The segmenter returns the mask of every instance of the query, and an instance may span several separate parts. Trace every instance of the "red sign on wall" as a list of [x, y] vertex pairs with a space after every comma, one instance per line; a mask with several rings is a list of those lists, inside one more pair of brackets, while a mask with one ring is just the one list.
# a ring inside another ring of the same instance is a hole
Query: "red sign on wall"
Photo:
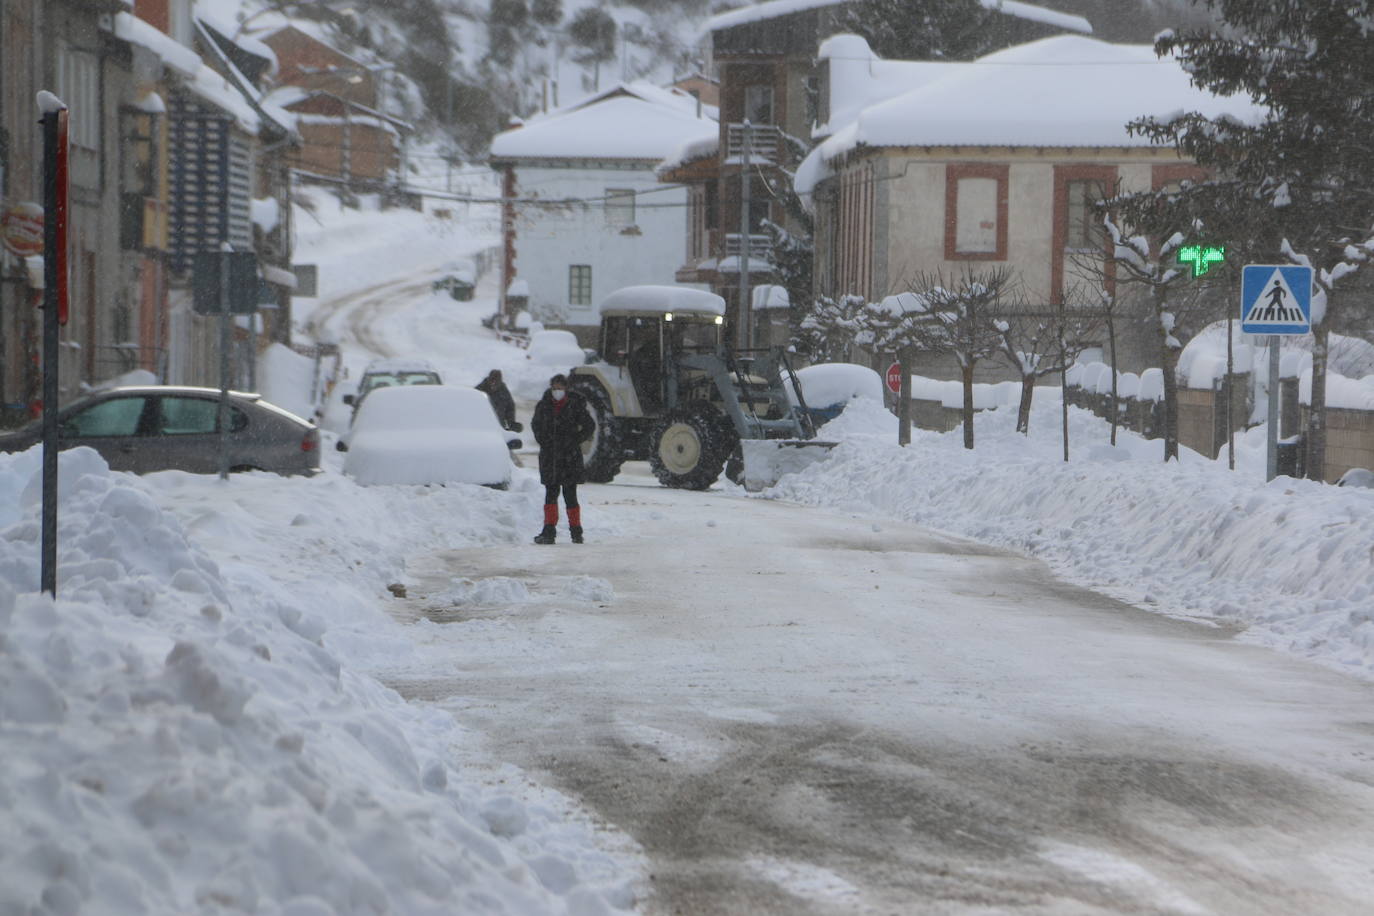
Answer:
[[885, 374], [885, 378], [888, 389], [895, 394], [900, 394], [901, 388], [901, 384], [902, 368], [900, 362], [893, 362], [888, 368]]
[[30, 202], [14, 203], [6, 208], [0, 216], [0, 242], [6, 250], [18, 257], [28, 257], [42, 254], [44, 247], [44, 212], [40, 205]]

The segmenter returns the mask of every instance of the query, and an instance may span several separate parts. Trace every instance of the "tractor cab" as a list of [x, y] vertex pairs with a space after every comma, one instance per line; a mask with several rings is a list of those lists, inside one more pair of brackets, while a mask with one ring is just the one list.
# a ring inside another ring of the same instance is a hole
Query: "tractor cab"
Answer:
[[[601, 303], [600, 358], [570, 370], [570, 385], [587, 399], [597, 429], [583, 448], [587, 479], [594, 482], [610, 481], [625, 460], [648, 460], [655, 475], [667, 486], [699, 489], [710, 485], [723, 471], [737, 477], [743, 439], [801, 439], [814, 435], [791, 403], [782, 379], [792, 372], [782, 351], [730, 351], [723, 342], [725, 303], [720, 296], [700, 290], [668, 286], [634, 286], [615, 291]], [[793, 376], [792, 391], [799, 390]]]
[[601, 335], [598, 349], [605, 364], [618, 370], [628, 381], [643, 416], [656, 416], [681, 393], [672, 390], [680, 380], [679, 367], [683, 356], [694, 354], [715, 354], [721, 349], [724, 303], [718, 296], [697, 290], [668, 287], [643, 286], [623, 289], [608, 297], [601, 306]]

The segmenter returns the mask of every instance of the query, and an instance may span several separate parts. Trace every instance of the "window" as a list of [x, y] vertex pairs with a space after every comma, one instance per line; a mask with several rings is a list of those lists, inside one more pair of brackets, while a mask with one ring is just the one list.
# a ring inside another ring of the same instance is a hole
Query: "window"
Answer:
[[1106, 243], [1106, 232], [1102, 222], [1104, 214], [1094, 206], [1108, 196], [1103, 181], [1092, 179], [1078, 179], [1065, 182], [1066, 197], [1067, 225], [1065, 244], [1066, 249], [1080, 251], [1097, 251], [1103, 249]]
[[137, 434], [146, 399], [142, 397], [121, 397], [102, 401], [74, 413], [62, 422], [62, 434], [67, 437], [79, 438], [123, 436], [132, 436]]
[[1008, 195], [1008, 167], [1004, 165], [947, 165], [946, 185], [946, 227], [945, 256], [947, 260], [1001, 260], [1006, 259]]
[[90, 150], [99, 150], [101, 115], [97, 57], [89, 52], [75, 50], [62, 43], [57, 50], [57, 94], [70, 108], [69, 138], [72, 145]]
[[571, 265], [569, 269], [569, 304], [575, 306], [590, 306], [592, 298], [592, 269], [590, 265]]
[[[200, 398], [165, 397], [161, 400], [162, 420], [159, 432], [163, 435], [178, 435], [211, 434], [217, 432], [219, 404], [217, 400]], [[247, 418], [241, 411], [230, 405], [230, 431], [238, 432], [247, 426]]]
[[755, 125], [774, 123], [773, 102], [773, 90], [771, 86], [763, 85], [753, 85], [745, 87], [744, 119]]
[[606, 224], [612, 226], [630, 226], [635, 224], [635, 191], [626, 189], [606, 189], [604, 205]]

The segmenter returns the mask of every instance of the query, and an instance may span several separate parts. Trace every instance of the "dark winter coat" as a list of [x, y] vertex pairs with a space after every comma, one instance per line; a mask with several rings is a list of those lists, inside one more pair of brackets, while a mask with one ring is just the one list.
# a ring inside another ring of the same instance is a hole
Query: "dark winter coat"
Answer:
[[593, 436], [595, 425], [584, 396], [568, 390], [565, 403], [561, 410], [557, 408], [550, 389], [546, 391], [534, 410], [532, 429], [539, 448], [539, 466], [541, 483], [546, 486], [582, 483], [585, 478], [581, 444]]
[[512, 396], [504, 382], [498, 380], [494, 381], [488, 378], [476, 385], [476, 389], [485, 392], [502, 427], [508, 430], [514, 430], [516, 422], [515, 404]]

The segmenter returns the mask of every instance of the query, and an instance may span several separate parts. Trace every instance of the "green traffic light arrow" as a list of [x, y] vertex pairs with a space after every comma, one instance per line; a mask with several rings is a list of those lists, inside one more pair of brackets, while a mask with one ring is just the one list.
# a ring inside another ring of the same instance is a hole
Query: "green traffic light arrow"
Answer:
[[1225, 259], [1225, 246], [1215, 246], [1193, 245], [1179, 248], [1176, 260], [1181, 264], [1191, 264], [1193, 276], [1197, 277], [1207, 273], [1213, 263], [1222, 263]]

